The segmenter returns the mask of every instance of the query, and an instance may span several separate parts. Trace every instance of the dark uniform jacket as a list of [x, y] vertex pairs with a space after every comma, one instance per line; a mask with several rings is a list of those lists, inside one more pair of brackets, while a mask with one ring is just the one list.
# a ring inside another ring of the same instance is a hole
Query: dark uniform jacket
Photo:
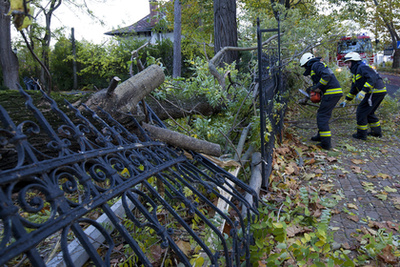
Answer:
[[352, 65], [350, 70], [353, 75], [352, 80], [352, 85], [350, 91], [346, 96], [346, 100], [352, 100], [362, 89], [366, 94], [371, 93], [386, 93], [386, 88], [382, 79], [377, 72], [367, 65], [361, 61], [355, 61]]
[[312, 89], [320, 89], [324, 95], [335, 94], [342, 94], [342, 90], [339, 82], [335, 76], [333, 72], [325, 63], [320, 61], [321, 57], [317, 57], [308, 61], [306, 70], [304, 74], [305, 76], [310, 75], [314, 85]]

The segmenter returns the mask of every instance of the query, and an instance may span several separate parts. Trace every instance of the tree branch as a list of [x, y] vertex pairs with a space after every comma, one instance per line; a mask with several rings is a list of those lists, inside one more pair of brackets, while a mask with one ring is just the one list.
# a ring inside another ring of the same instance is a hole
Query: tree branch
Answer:
[[[222, 89], [225, 90], [225, 77], [219, 73], [216, 67], [216, 62], [221, 59], [224, 54], [228, 51], [250, 51], [255, 50], [258, 48], [257, 46], [253, 47], [237, 47], [227, 46], [218, 51], [218, 52], [209, 62], [209, 69], [211, 73], [217, 80]], [[270, 42], [278, 37], [278, 34], [272, 36], [261, 44], [264, 46]], [[283, 33], [280, 34], [283, 35]]]

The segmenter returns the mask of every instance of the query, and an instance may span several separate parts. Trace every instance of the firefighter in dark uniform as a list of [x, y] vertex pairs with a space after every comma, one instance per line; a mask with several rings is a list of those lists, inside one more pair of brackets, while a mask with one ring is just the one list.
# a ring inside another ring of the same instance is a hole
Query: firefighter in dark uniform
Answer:
[[[351, 52], [345, 55], [344, 60], [345, 63], [349, 68], [353, 75], [352, 80], [352, 85], [350, 91], [346, 96], [345, 101], [340, 104], [340, 106], [344, 107], [348, 101], [353, 100], [355, 96], [361, 101], [357, 107], [356, 115], [357, 125], [357, 133], [353, 134], [352, 136], [357, 139], [366, 140], [368, 135], [378, 137], [382, 136], [380, 121], [375, 114], [375, 112], [383, 100], [387, 92], [385, 85], [382, 79], [376, 71], [362, 61], [360, 55], [355, 52]], [[372, 131], [368, 132], [368, 126], [369, 126]]]
[[314, 57], [314, 55], [310, 53], [304, 53], [300, 60], [300, 65], [305, 68], [304, 76], [310, 75], [314, 85], [307, 89], [307, 93], [318, 92], [321, 94], [321, 102], [317, 114], [317, 120], [318, 132], [315, 136], [311, 137], [311, 141], [321, 141], [318, 145], [327, 150], [331, 149], [331, 132], [329, 126], [329, 122], [333, 110], [343, 94], [340, 84], [333, 72], [325, 63], [321, 61], [321, 57]]

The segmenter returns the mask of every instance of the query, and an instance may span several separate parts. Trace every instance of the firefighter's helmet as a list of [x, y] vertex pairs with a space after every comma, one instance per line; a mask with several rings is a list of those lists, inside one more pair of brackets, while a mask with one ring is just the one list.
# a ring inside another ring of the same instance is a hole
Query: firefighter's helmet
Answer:
[[351, 61], [360, 61], [362, 60], [360, 56], [357, 52], [349, 52], [351, 53], [347, 53], [344, 57], [343, 60], [344, 62]]
[[308, 52], [306, 53], [304, 53], [301, 58], [300, 61], [300, 65], [301, 67], [305, 66], [308, 61], [314, 58], [314, 55]]

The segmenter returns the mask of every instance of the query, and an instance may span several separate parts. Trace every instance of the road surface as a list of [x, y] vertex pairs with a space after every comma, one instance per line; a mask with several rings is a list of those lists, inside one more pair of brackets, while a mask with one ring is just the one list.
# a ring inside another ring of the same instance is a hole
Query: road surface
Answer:
[[400, 97], [400, 89], [399, 91], [400, 85], [400, 75], [396, 74], [386, 73], [380, 73], [380, 75], [385, 81], [387, 77], [387, 84], [386, 82], [387, 91], [390, 96], [394, 97], [396, 92], [397, 92], [397, 97]]

